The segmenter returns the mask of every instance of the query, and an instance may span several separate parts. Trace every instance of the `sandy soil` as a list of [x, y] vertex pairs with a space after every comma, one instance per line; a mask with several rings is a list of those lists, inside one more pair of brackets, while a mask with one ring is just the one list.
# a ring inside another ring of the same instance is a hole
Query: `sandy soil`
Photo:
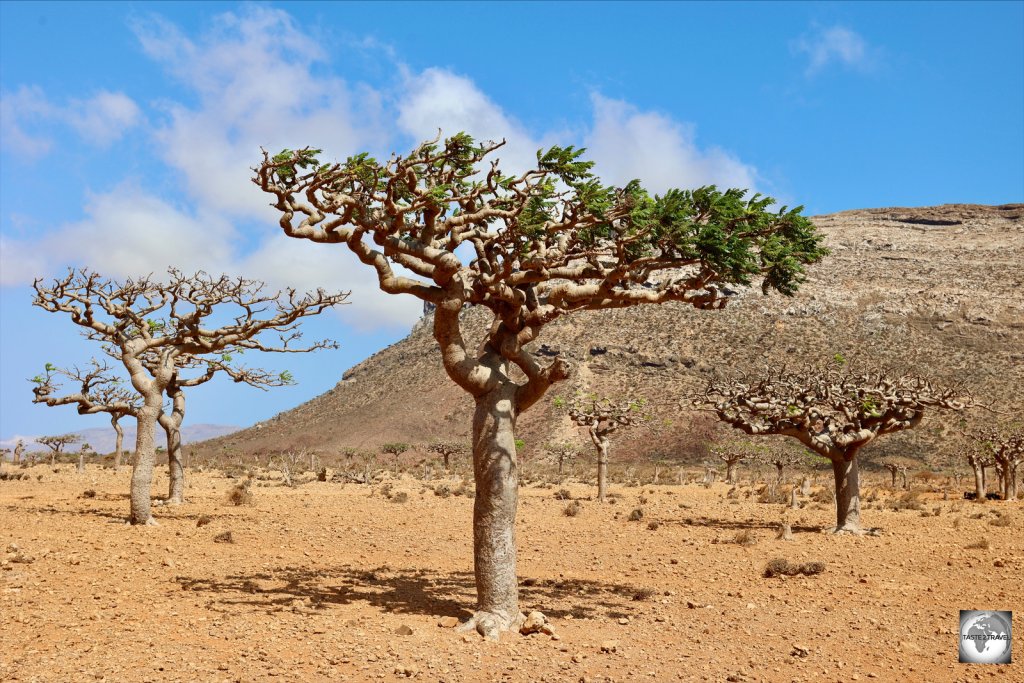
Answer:
[[[335, 681], [390, 680], [459, 681], [1024, 681], [1023, 623], [1018, 625], [1013, 664], [1001, 667], [957, 664], [958, 610], [1006, 608], [1024, 616], [1024, 512], [1019, 504], [975, 504], [930, 497], [923, 511], [865, 510], [864, 525], [880, 527], [880, 536], [835, 537], [820, 531], [832, 521], [832, 507], [805, 500], [803, 510], [789, 513], [796, 533], [792, 542], [774, 539], [785, 506], [726, 499], [727, 486], [612, 487], [622, 497], [607, 506], [584, 500], [578, 517], [566, 517], [553, 489], [523, 488], [518, 529], [523, 609], [543, 611], [554, 623], [557, 636], [507, 634], [494, 644], [441, 625], [446, 617], [466, 617], [474, 595], [470, 541], [471, 499], [438, 496], [417, 481], [401, 480], [393, 490], [408, 492], [408, 502], [392, 502], [366, 486], [329, 483], [255, 486], [253, 505], [236, 507], [225, 502], [233, 481], [218, 474], [192, 474], [188, 505], [155, 510], [160, 526], [137, 529], [123, 525], [129, 474], [90, 468], [86, 475], [37, 465], [30, 481], [0, 481], [0, 681]], [[827, 563], [823, 575], [766, 580], [762, 568], [774, 557]], [[748, 528], [758, 541], [747, 547], [730, 542]], [[642, 522], [626, 521], [644, 495]], [[589, 486], [571, 485], [573, 496], [592, 496]], [[230, 529], [235, 543], [215, 542], [214, 537]], [[1011, 526], [989, 524], [1005, 510]], [[990, 549], [965, 548], [984, 537]]]

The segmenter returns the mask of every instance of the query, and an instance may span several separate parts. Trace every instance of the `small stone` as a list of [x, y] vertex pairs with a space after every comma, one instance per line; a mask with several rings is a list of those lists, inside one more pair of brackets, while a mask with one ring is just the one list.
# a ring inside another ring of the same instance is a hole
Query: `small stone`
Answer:
[[995, 560], [993, 564], [994, 564], [995, 567], [1005, 567], [1005, 561], [1000, 558]]
[[617, 619], [617, 623], [620, 625], [628, 625], [629, 623], [629, 619], [625, 617], [624, 617]]
[[577, 663], [581, 663], [583, 660], [583, 655], [579, 654], [574, 654], [572, 657], [572, 662]]
[[613, 653], [617, 651], [619, 644], [618, 640], [606, 640], [600, 644], [600, 649], [602, 653]]
[[412, 677], [419, 673], [419, 670], [417, 666], [413, 664], [408, 665], [400, 664], [394, 668], [394, 673], [401, 676]]
[[164, 566], [172, 568], [176, 567], [174, 562], [171, 558], [167, 558], [165, 557], [162, 562], [163, 566]]
[[458, 625], [459, 621], [456, 617], [448, 616], [447, 617], [443, 617], [439, 620], [437, 625], [442, 628], [453, 628]]
[[791, 652], [791, 656], [804, 658], [810, 654], [810, 648], [804, 645], [794, 644]]
[[756, 604], [751, 602], [746, 604], [747, 609], [754, 609], [756, 608]]
[[534, 633], [542, 632], [547, 623], [545, 615], [538, 611], [531, 611], [527, 616], [520, 629], [521, 635], [528, 635]]
[[403, 624], [395, 629], [395, 634], [403, 636], [408, 636], [413, 634], [413, 630], [409, 625]]

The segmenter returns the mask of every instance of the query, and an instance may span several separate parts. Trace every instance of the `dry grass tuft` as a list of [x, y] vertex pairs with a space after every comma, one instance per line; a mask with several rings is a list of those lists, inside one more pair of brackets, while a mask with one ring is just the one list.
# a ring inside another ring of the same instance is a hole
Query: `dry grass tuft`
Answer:
[[768, 562], [764, 570], [763, 575], [767, 578], [772, 578], [778, 576], [791, 576], [802, 575], [809, 576], [819, 574], [824, 572], [826, 564], [822, 562], [816, 561], [804, 563], [791, 563], [787, 560], [783, 558], [775, 558]]
[[987, 538], [982, 538], [977, 541], [975, 541], [964, 546], [967, 549], [974, 549], [987, 550], [991, 547], [989, 542]]
[[230, 530], [219, 533], [213, 537], [214, 543], [227, 543], [231, 544], [235, 543], [232, 532]]
[[228, 502], [236, 506], [248, 505], [253, 503], [253, 496], [251, 489], [252, 479], [248, 478], [234, 486], [228, 493]]
[[563, 510], [563, 514], [568, 517], [575, 517], [582, 511], [582, 506], [579, 502], [574, 500], [567, 505]]
[[746, 529], [738, 532], [732, 540], [732, 543], [742, 546], [749, 547], [757, 544], [758, 540], [756, 533], [752, 530]]
[[631, 511], [628, 517], [628, 521], [639, 521], [643, 519], [644, 514], [642, 508], [636, 508]]

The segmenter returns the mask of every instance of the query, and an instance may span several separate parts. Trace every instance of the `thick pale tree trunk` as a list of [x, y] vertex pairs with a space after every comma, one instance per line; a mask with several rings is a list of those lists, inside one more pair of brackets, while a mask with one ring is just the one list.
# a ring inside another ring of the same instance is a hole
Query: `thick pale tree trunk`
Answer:
[[802, 480], [801, 487], [801, 491], [802, 495], [806, 496], [810, 494], [811, 486], [810, 478], [805, 476]]
[[123, 455], [123, 440], [124, 434], [123, 429], [119, 423], [120, 415], [115, 415], [111, 417], [111, 424], [115, 431], [116, 435], [115, 449], [113, 469], [116, 473], [120, 468]]
[[858, 460], [855, 453], [851, 458], [847, 453], [847, 459], [842, 457], [833, 459], [832, 463], [835, 481], [835, 492], [837, 511], [837, 522], [835, 533], [861, 533], [860, 520], [859, 482]]
[[900, 472], [902, 484], [904, 490], [908, 489], [908, 479], [906, 470], [901, 470]]
[[727, 483], [731, 484], [735, 484], [735, 478], [736, 462], [727, 462], [726, 465], [727, 469], [726, 478]]
[[474, 539], [474, 567], [478, 600], [476, 614], [462, 626], [464, 630], [476, 629], [480, 634], [490, 639], [497, 639], [499, 632], [518, 628], [523, 618], [519, 609], [516, 570], [515, 520], [518, 496], [518, 476], [514, 429], [516, 421], [515, 384], [503, 383], [489, 392], [477, 397], [473, 423], [473, 459], [476, 490], [473, 521]]
[[607, 498], [607, 488], [609, 453], [610, 444], [608, 438], [599, 437], [598, 454], [598, 502], [605, 503]]
[[147, 400], [147, 404], [139, 412], [137, 418], [137, 435], [130, 490], [130, 523], [134, 525], [155, 524], [151, 514], [151, 502], [150, 495], [153, 472], [155, 448], [154, 435], [160, 408], [161, 395], [157, 394], [155, 401]]
[[77, 472], [81, 474], [85, 472], [85, 454], [84, 450], [80, 450], [78, 459], [77, 468]]
[[974, 473], [975, 485], [975, 492], [976, 500], [980, 502], [984, 502], [986, 492], [984, 472], [984, 468], [977, 464], [972, 463], [972, 468]]
[[184, 488], [185, 480], [182, 456], [180, 427], [174, 425], [164, 425], [167, 441], [169, 480], [168, 495], [165, 502], [169, 505], [178, 505], [184, 502]]

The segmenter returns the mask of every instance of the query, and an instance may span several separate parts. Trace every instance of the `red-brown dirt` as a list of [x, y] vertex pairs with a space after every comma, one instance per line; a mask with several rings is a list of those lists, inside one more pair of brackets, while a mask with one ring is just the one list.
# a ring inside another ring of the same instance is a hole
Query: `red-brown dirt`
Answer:
[[[602, 506], [585, 499], [578, 517], [565, 516], [555, 488], [523, 487], [517, 528], [522, 608], [546, 613], [558, 636], [506, 634], [495, 644], [437, 625], [445, 617], [466, 618], [473, 601], [470, 498], [435, 496], [436, 481], [394, 480], [393, 491], [409, 494], [404, 504], [384, 497], [379, 486], [312, 482], [290, 489], [274, 481], [256, 482], [251, 506], [228, 505], [227, 492], [238, 482], [216, 473], [192, 473], [186, 506], [155, 509], [159, 527], [126, 527], [128, 473], [91, 468], [82, 476], [67, 466], [29, 468], [30, 480], [0, 481], [0, 680], [7, 681], [492, 681], [926, 681], [1023, 680], [1024, 650], [1018, 635], [1012, 666], [957, 664], [958, 609], [1005, 609], [1024, 615], [1024, 516], [1019, 503], [943, 501], [940, 493], [924, 493], [922, 510], [884, 510], [900, 493], [885, 492], [863, 512], [864, 525], [881, 528], [879, 536], [849, 537], [823, 533], [834, 515], [830, 504], [803, 499], [803, 510], [758, 502], [745, 486], [730, 500], [727, 485], [611, 486], [617, 502]], [[773, 557], [826, 563], [818, 576], [766, 579], [761, 574]], [[793, 541], [776, 540], [774, 528], [786, 514], [793, 525]], [[590, 485], [567, 484], [574, 498], [594, 495]], [[750, 530], [757, 542], [748, 547], [733, 542], [738, 533]], [[645, 511], [641, 522], [626, 520], [637, 506]], [[224, 531], [231, 531], [235, 543], [214, 542]], [[988, 550], [965, 547], [985, 538]], [[990, 524], [1002, 513], [1010, 526]]]

